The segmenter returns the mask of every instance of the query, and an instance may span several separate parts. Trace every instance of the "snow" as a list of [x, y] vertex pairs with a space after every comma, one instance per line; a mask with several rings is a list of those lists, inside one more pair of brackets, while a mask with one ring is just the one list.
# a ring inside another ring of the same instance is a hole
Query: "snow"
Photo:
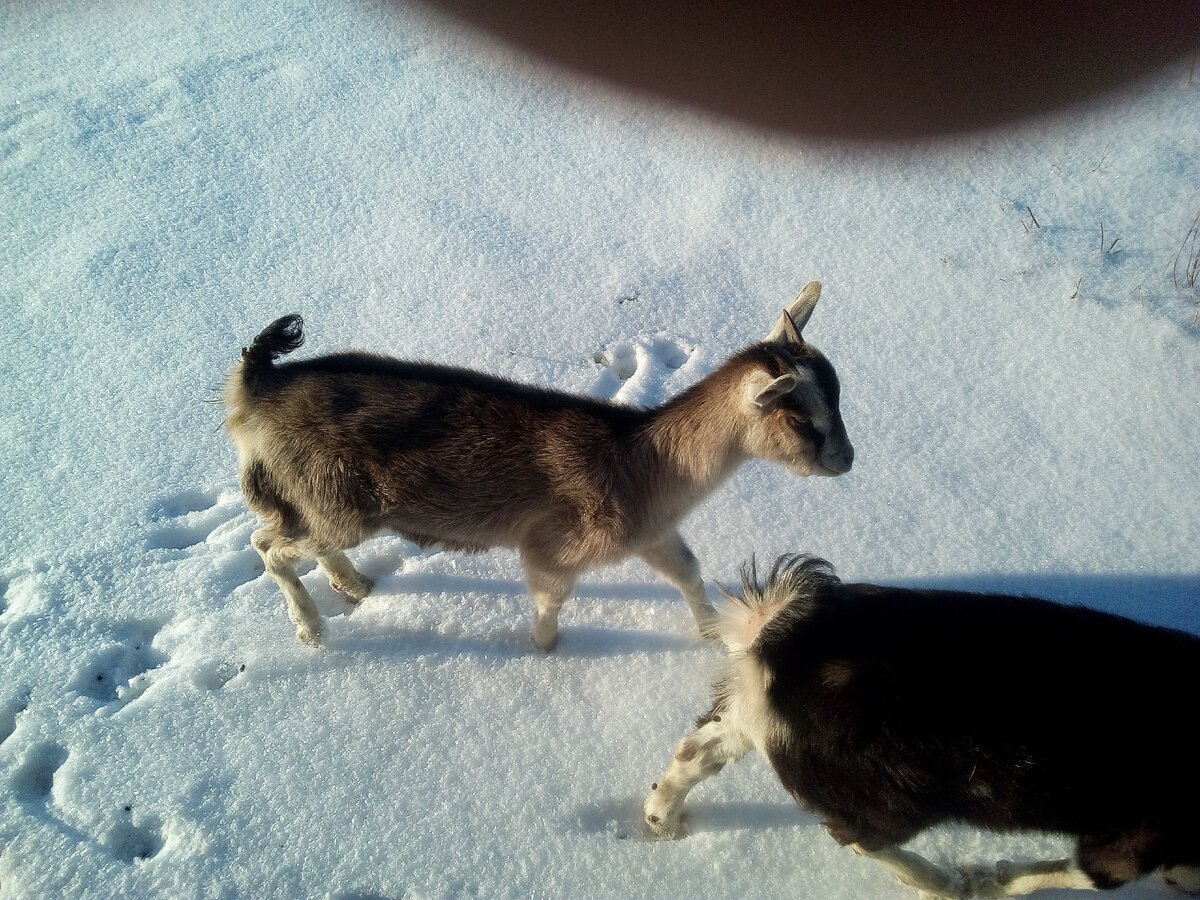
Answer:
[[[350, 554], [378, 588], [354, 613], [315, 570], [303, 578], [328, 620], [325, 650], [301, 647], [248, 539], [256, 521], [243, 504], [215, 390], [241, 347], [278, 314], [306, 315], [310, 353], [355, 347], [445, 362], [634, 403], [657, 403], [768, 331], [781, 308], [810, 277], [827, 286], [806, 334], [838, 367], [856, 467], [843, 478], [801, 481], [766, 463], [750, 463], [683, 524], [708, 578], [732, 582], [743, 559], [801, 549], [829, 557], [847, 579], [1041, 593], [1200, 633], [1199, 294], [1172, 284], [1171, 263], [1199, 209], [1200, 87], [1182, 66], [1098, 104], [982, 135], [876, 150], [757, 134], [541, 69], [402, 5], [163, 2], [151, 5], [8, 4], [0, 14], [0, 305], [0, 895], [8, 897], [716, 897], [907, 898], [887, 873], [844, 852], [778, 786], [763, 759], [751, 756], [694, 791], [686, 840], [654, 843], [640, 826], [640, 800], [705, 702], [719, 654], [696, 638], [686, 604], [638, 562], [589, 575], [564, 610], [559, 650], [545, 657], [528, 642], [530, 610], [515, 555], [429, 552], [383, 535]], [[959, 861], [1062, 853], [1062, 839], [942, 829], [917, 841], [931, 856]], [[1165, 897], [1162, 885], [1146, 881], [1113, 896]]]

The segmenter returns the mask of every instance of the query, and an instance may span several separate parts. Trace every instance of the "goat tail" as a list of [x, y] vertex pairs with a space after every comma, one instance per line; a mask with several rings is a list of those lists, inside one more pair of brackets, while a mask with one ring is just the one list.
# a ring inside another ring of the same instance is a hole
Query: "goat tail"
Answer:
[[759, 580], [756, 560], [752, 558], [741, 570], [742, 588], [740, 597], [721, 588], [725, 601], [718, 614], [714, 629], [716, 636], [733, 652], [743, 653], [754, 652], [775, 635], [785, 632], [789, 626], [809, 616], [824, 593], [830, 588], [840, 583], [832, 565], [824, 559], [805, 554], [786, 554], [777, 558], [764, 583]]
[[249, 347], [243, 348], [242, 355], [246, 371], [268, 367], [278, 358], [294, 351], [304, 343], [302, 315], [293, 313], [279, 318], [273, 322], [256, 337]]
[[302, 315], [293, 313], [279, 318], [266, 327], [253, 341], [249, 347], [243, 348], [241, 370], [243, 382], [251, 393], [257, 393], [263, 376], [272, 369], [275, 360], [296, 350], [304, 343]]

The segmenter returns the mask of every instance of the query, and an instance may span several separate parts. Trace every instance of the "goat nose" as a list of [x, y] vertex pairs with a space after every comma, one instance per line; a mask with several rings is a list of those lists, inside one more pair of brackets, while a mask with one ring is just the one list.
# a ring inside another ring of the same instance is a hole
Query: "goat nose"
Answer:
[[839, 474], [844, 474], [852, 469], [854, 458], [854, 449], [849, 443], [835, 452], [830, 454], [823, 462], [831, 470]]

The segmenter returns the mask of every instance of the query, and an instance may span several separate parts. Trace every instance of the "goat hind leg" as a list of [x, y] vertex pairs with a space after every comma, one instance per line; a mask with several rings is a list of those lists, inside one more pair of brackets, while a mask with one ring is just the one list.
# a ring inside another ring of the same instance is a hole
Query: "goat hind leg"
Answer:
[[284, 595], [290, 617], [295, 625], [298, 639], [309, 645], [318, 646], [322, 628], [320, 613], [295, 571], [295, 562], [306, 555], [301, 549], [303, 543], [284, 538], [268, 526], [254, 531], [250, 541], [262, 558], [267, 572], [275, 581]]
[[857, 854], [875, 860], [886, 867], [902, 882], [926, 894], [941, 898], [965, 898], [974, 896], [966, 878], [960, 873], [935, 864], [916, 853], [896, 847], [889, 847], [871, 851], [856, 843], [849, 846]]
[[1200, 895], [1200, 867], [1194, 866], [1174, 866], [1162, 869], [1162, 875], [1166, 883], [1175, 889], [1184, 893], [1194, 895]]
[[322, 552], [316, 555], [317, 560], [328, 576], [330, 585], [333, 589], [342, 593], [351, 601], [357, 603], [368, 596], [374, 585], [373, 581], [357, 571], [347, 556], [340, 550]]
[[525, 567], [527, 584], [535, 605], [532, 639], [537, 647], [546, 652], [552, 651], [557, 643], [558, 635], [558, 618], [561, 607], [570, 594], [574, 584], [573, 576], [555, 573], [545, 570], [532, 567], [526, 562]]
[[714, 637], [713, 628], [716, 618], [715, 611], [707, 596], [701, 576], [699, 562], [678, 532], [673, 532], [664, 539], [640, 553], [641, 558], [659, 574], [680, 590], [688, 604], [701, 635], [705, 637]]
[[985, 898], [997, 898], [1023, 895], [1039, 891], [1055, 889], [1094, 890], [1097, 884], [1071, 859], [1058, 859], [1023, 862], [999, 861], [993, 866], [965, 867], [961, 870], [968, 887], [967, 896]]

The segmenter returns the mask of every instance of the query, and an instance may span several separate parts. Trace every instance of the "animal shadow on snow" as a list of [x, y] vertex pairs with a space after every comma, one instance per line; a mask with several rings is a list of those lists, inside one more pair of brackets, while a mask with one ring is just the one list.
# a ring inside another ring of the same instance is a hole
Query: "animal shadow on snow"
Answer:
[[[723, 802], [706, 802], [702, 800], [685, 806], [683, 821], [686, 834], [766, 830], [771, 829], [820, 827], [820, 820], [787, 800], [776, 803], [735, 801]], [[609, 834], [619, 839], [656, 840], [644, 826], [642, 808], [645, 797], [641, 795], [603, 800], [581, 807], [578, 812], [578, 827], [587, 834]]]
[[879, 580], [902, 586], [1026, 595], [1078, 605], [1127, 617], [1142, 622], [1176, 629], [1200, 635], [1200, 573], [1172, 574], [1113, 573], [1109, 574], [1047, 573], [979, 573], [939, 576], [934, 578]]
[[[468, 634], [441, 635], [424, 630], [376, 626], [355, 634], [343, 634], [335, 646], [339, 651], [364, 652], [397, 658], [420, 656], [432, 653], [454, 656], [468, 655], [491, 659], [517, 658], [537, 653], [529, 639], [527, 617], [516, 617], [505, 631], [474, 635]], [[600, 658], [634, 654], [678, 652], [697, 648], [701, 639], [689, 633], [634, 630], [592, 625], [571, 624], [564, 629], [554, 655], [561, 658]], [[529, 594], [524, 583], [510, 580], [420, 572], [378, 577], [372, 599], [402, 603], [406, 595], [428, 593], [458, 595], [478, 593], [525, 597]], [[674, 587], [650, 583], [585, 583], [578, 584], [572, 598], [583, 600], [595, 599], [639, 601], [648, 599], [678, 601], [678, 607], [686, 614], [686, 605]], [[679, 626], [684, 629], [686, 616], [680, 615]]]

